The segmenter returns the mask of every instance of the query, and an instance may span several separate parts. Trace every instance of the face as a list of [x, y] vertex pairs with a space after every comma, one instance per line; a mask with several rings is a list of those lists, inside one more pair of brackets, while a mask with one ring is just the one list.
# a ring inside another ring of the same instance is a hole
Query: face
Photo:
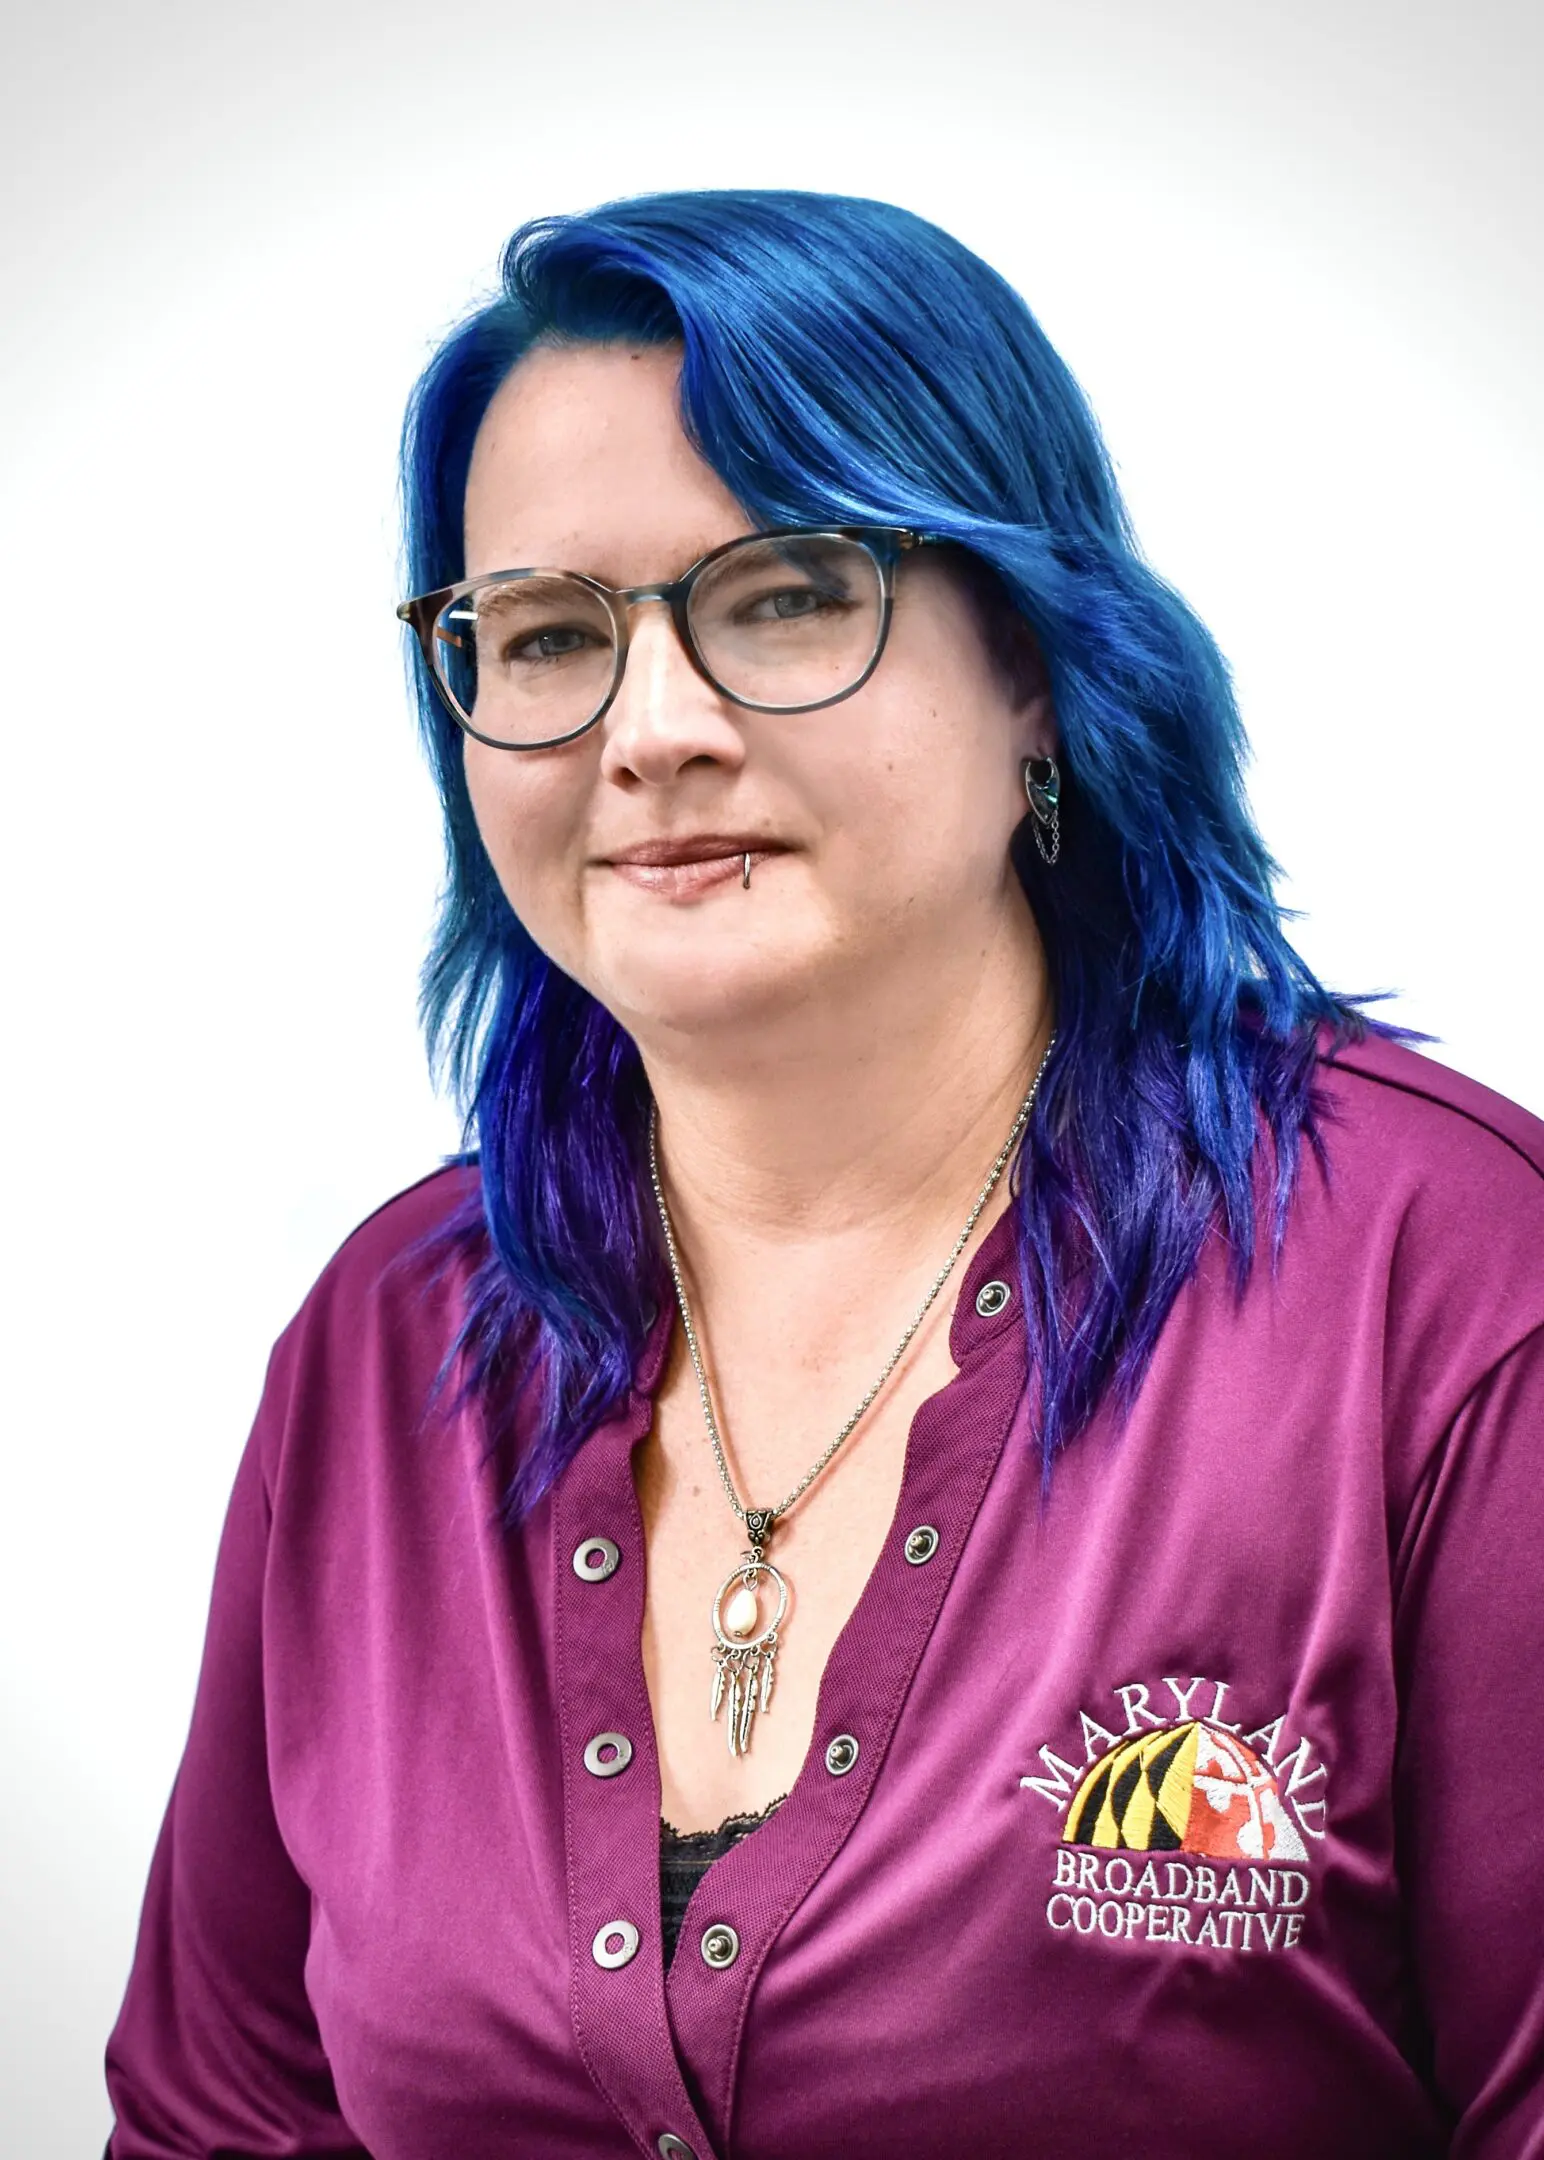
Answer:
[[[574, 742], [544, 751], [505, 751], [465, 737], [465, 772], [478, 828], [508, 901], [539, 946], [615, 1015], [642, 1046], [756, 1029], [853, 1009], [888, 983], [942, 981], [939, 971], [972, 966], [1024, 897], [1009, 863], [1009, 836], [1026, 811], [1020, 761], [1051, 750], [1054, 730], [1044, 695], [1016, 704], [985, 643], [976, 610], [939, 549], [923, 548], [900, 558], [888, 644], [868, 682], [848, 699], [806, 714], [757, 713], [725, 700], [690, 664], [663, 603], [636, 605], [624, 681], [601, 723]], [[531, 351], [494, 395], [475, 443], [465, 502], [466, 575], [536, 564], [581, 571], [617, 587], [667, 581], [753, 523], [682, 433], [674, 404], [681, 348], [613, 345]], [[623, 859], [641, 850], [700, 854], [705, 839], [716, 852], [709, 861], [643, 864]], [[752, 853], [751, 888], [741, 882], [744, 852]]]

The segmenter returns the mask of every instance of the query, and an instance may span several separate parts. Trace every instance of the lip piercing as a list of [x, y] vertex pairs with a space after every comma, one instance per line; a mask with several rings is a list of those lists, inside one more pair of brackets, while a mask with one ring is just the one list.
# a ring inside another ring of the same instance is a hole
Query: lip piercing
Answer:
[[748, 851], [743, 854], [742, 863], [742, 889], [749, 889], [751, 880], [751, 855]]

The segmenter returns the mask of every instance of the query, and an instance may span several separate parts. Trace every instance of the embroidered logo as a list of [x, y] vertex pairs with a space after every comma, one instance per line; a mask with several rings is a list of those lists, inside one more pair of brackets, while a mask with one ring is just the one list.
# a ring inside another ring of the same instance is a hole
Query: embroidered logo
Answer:
[[[1070, 1762], [1046, 1745], [1039, 1750], [1044, 1773], [1019, 1780], [1064, 1816], [1045, 1917], [1055, 1931], [1248, 1952], [1290, 1950], [1299, 1944], [1312, 1889], [1311, 1844], [1325, 1837], [1324, 1769], [1306, 1736], [1285, 1749], [1285, 1714], [1251, 1732], [1221, 1716], [1230, 1683], [1196, 1676], [1186, 1685], [1167, 1677], [1159, 1684], [1173, 1700], [1152, 1708], [1153, 1688], [1136, 1682], [1112, 1690], [1126, 1712], [1122, 1733], [1081, 1711], [1084, 1764]], [[1207, 1688], [1213, 1692], [1203, 1715], [1192, 1715], [1192, 1703]], [[1141, 1867], [1125, 1854], [1147, 1856]]]

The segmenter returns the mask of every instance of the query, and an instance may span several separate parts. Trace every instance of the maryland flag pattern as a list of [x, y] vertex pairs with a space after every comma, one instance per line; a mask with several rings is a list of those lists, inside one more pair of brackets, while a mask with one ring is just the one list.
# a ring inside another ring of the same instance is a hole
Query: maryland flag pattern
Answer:
[[1253, 1862], [1306, 1860], [1307, 1851], [1281, 1800], [1275, 1777], [1254, 1750], [1231, 1732], [1194, 1720], [1128, 1739], [1099, 1760], [1081, 1784], [1069, 1809], [1061, 1842], [1124, 1850], [1184, 1852]]

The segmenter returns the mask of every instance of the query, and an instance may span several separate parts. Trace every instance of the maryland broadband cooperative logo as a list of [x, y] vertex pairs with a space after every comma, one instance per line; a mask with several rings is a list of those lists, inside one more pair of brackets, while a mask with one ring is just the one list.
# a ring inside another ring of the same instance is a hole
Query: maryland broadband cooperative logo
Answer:
[[1045, 1774], [1019, 1780], [1065, 1817], [1045, 1914], [1055, 1931], [1253, 1953], [1291, 1950], [1299, 1943], [1311, 1893], [1310, 1844], [1325, 1837], [1325, 1769], [1305, 1737], [1284, 1748], [1285, 1714], [1251, 1732], [1221, 1716], [1230, 1684], [1197, 1676], [1187, 1684], [1165, 1677], [1154, 1709], [1154, 1688], [1136, 1682], [1111, 1690], [1126, 1712], [1121, 1733], [1080, 1711], [1085, 1762], [1075, 1765], [1044, 1745], [1039, 1752]]

